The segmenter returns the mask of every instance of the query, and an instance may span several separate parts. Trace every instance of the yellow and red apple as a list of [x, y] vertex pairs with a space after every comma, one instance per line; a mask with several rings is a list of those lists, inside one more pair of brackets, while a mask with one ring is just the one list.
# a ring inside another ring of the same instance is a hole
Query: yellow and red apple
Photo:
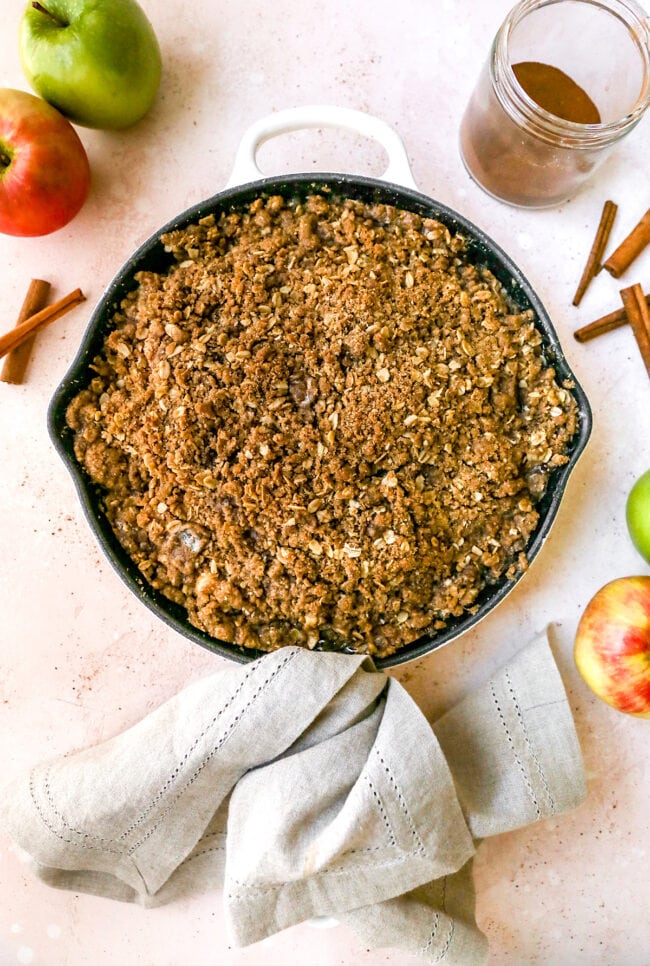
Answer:
[[55, 231], [69, 222], [82, 207], [89, 190], [90, 172], [86, 152], [74, 128], [59, 112], [43, 100], [31, 94], [11, 89], [0, 89], [0, 232], [16, 236], [39, 236]]
[[574, 656], [577, 667], [586, 684], [604, 701], [621, 712], [650, 719], [650, 576], [629, 576], [613, 580], [600, 589], [588, 603], [578, 626], [575, 642]]

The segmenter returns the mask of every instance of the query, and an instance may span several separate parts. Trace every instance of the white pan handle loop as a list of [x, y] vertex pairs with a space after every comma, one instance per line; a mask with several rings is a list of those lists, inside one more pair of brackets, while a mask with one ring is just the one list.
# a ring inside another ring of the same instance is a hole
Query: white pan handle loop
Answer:
[[314, 105], [287, 109], [269, 115], [258, 120], [245, 131], [237, 151], [232, 171], [226, 189], [259, 180], [264, 177], [256, 162], [257, 151], [261, 145], [275, 136], [297, 130], [308, 128], [337, 127], [347, 129], [373, 139], [382, 145], [388, 156], [388, 165], [380, 179], [408, 189], [417, 190], [404, 144], [396, 131], [385, 122], [371, 115], [353, 109], [322, 105]]

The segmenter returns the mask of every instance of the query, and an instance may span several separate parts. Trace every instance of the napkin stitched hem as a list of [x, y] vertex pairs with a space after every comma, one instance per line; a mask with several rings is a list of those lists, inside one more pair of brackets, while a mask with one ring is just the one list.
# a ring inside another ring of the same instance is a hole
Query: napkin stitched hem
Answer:
[[35, 767], [13, 781], [0, 801], [0, 813], [13, 840], [28, 854], [33, 871], [49, 884], [150, 906], [222, 884], [226, 915], [232, 939], [243, 947], [288, 926], [316, 916], [335, 915], [375, 946], [395, 946], [434, 962], [472, 966], [485, 961], [487, 943], [475, 924], [471, 861], [477, 841], [577, 806], [586, 793], [580, 751], [563, 685], [545, 636], [541, 635], [431, 726], [398, 681], [377, 671], [367, 657], [282, 648], [244, 667], [221, 671], [190, 686], [127, 731], [99, 745]]

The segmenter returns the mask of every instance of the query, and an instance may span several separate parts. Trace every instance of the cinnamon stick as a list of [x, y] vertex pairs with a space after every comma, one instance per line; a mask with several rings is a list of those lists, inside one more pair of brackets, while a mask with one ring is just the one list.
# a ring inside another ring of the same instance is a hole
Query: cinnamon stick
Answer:
[[601, 260], [611, 232], [618, 208], [611, 200], [607, 200], [604, 204], [598, 228], [573, 300], [573, 305], [578, 306], [590, 283], [601, 268]]
[[[32, 336], [5, 358], [0, 375], [0, 381], [13, 384], [18, 384], [22, 383], [28, 364], [35, 336]], [[29, 286], [18, 316], [16, 326], [24, 322], [45, 306], [50, 288], [50, 283], [39, 279], [32, 279]]]
[[628, 324], [628, 319], [624, 308], [612, 312], [574, 331], [574, 337], [578, 342], [583, 343]]
[[641, 286], [638, 283], [620, 291], [626, 314], [632, 328], [649, 376], [650, 376], [650, 311]]
[[0, 357], [4, 356], [22, 344], [39, 330], [53, 322], [86, 299], [80, 289], [76, 289], [56, 302], [38, 312], [30, 318], [16, 326], [14, 329], [0, 337]]
[[[580, 328], [574, 332], [574, 338], [578, 341], [582, 343], [628, 324], [628, 319], [624, 308], [620, 308]], [[650, 295], [645, 296], [647, 304], [650, 306]]]
[[650, 242], [650, 208], [630, 233], [608, 259], [604, 262], [603, 266], [614, 278], [618, 278], [632, 263]]

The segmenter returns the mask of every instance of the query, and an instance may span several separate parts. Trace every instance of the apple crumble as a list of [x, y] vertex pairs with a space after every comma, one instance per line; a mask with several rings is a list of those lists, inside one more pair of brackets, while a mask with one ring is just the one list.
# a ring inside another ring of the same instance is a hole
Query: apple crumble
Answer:
[[494, 275], [466, 258], [464, 238], [438, 222], [394, 207], [314, 194], [302, 202], [277, 196], [256, 199], [245, 211], [224, 213], [162, 236], [171, 266], [164, 273], [140, 272], [136, 289], [123, 300], [85, 388], [70, 403], [66, 420], [74, 433], [75, 455], [103, 494], [103, 507], [118, 540], [151, 586], [186, 609], [190, 623], [222, 641], [267, 651], [290, 644], [351, 650], [383, 657], [474, 608], [482, 588], [525, 570], [527, 546], [540, 518], [536, 508], [553, 470], [564, 463], [579, 418], [570, 386], [559, 384], [531, 312], [518, 311]]

